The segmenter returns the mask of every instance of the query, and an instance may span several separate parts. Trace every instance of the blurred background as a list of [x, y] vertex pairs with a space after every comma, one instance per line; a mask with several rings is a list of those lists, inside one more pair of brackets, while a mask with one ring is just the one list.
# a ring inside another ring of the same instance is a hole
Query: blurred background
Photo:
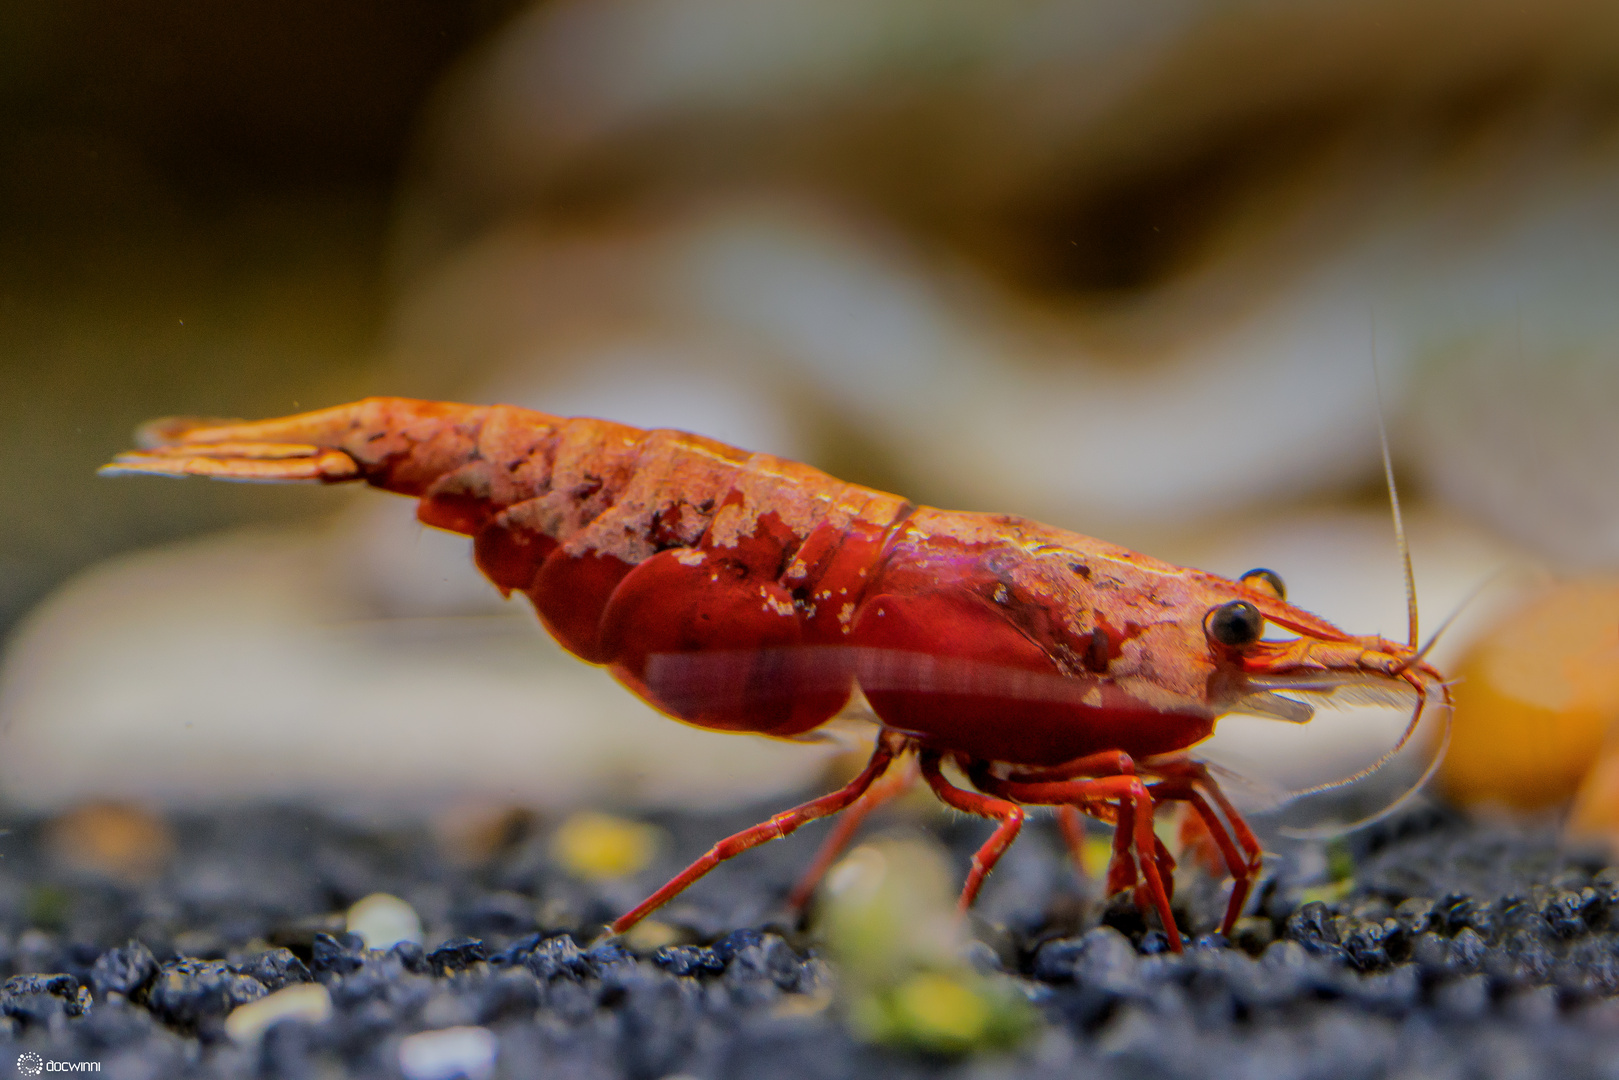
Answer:
[[[1122, 0], [596, 0], [204, 4], [125, 0], [111, 5], [15, 0], [0, 10], [0, 505], [0, 631], [0, 797], [37, 806], [93, 797], [192, 802], [257, 795], [505, 803], [733, 801], [810, 783], [826, 752], [690, 731], [650, 714], [603, 675], [565, 657], [471, 570], [467, 541], [421, 529], [406, 502], [366, 492], [95, 479], [138, 422], [163, 414], [272, 416], [382, 393], [516, 404], [698, 431], [943, 506], [1020, 513], [1225, 575], [1270, 565], [1299, 603], [1354, 631], [1405, 637], [1405, 604], [1380, 464], [1376, 364], [1428, 628], [1489, 582], [1434, 654], [1441, 664], [1549, 662], [1492, 713], [1509, 734], [1478, 739], [1516, 767], [1545, 752], [1554, 778], [1532, 807], [1564, 800], [1600, 748], [1618, 693], [1619, 425], [1619, 11], [1593, 0], [1135, 4]], [[1404, 718], [1356, 716], [1332, 726], [1227, 721], [1217, 753], [1271, 791], [1342, 776], [1386, 747]], [[1550, 616], [1527, 642], [1523, 612], [1556, 580], [1574, 581], [1576, 616]], [[1521, 802], [1488, 760], [1455, 789], [1486, 802]], [[1525, 728], [1521, 707], [1550, 681], [1543, 727]], [[1505, 632], [1495, 660], [1467, 660], [1467, 646]]]

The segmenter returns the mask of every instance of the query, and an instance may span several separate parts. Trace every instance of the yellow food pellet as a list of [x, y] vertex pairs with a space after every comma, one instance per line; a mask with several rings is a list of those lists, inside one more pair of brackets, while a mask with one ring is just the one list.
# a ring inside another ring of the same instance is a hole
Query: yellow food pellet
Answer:
[[1082, 846], [1082, 869], [1087, 878], [1094, 881], [1105, 881], [1105, 876], [1112, 859], [1113, 849], [1113, 842], [1110, 836], [1087, 835]]
[[1506, 616], [1470, 652], [1452, 674], [1457, 677], [1453, 739], [1439, 776], [1448, 796], [1463, 804], [1493, 803], [1529, 810], [1552, 806], [1569, 799], [1596, 758], [1608, 730], [1619, 717], [1619, 582], [1608, 579], [1573, 582], [1552, 588]]
[[893, 1000], [894, 1019], [909, 1040], [921, 1045], [944, 1050], [965, 1049], [979, 1042], [986, 1034], [992, 1018], [992, 1007], [982, 996], [959, 980], [946, 975], [924, 972], [911, 977], [896, 989]]
[[665, 946], [676, 945], [688, 940], [683, 931], [666, 923], [651, 919], [647, 919], [638, 923], [625, 934], [624, 941], [629, 949], [638, 954], [650, 954]]
[[639, 823], [603, 813], [581, 812], [568, 817], [556, 831], [551, 842], [552, 857], [573, 876], [589, 880], [605, 880], [628, 876], [641, 870], [650, 862], [656, 847], [656, 829]]

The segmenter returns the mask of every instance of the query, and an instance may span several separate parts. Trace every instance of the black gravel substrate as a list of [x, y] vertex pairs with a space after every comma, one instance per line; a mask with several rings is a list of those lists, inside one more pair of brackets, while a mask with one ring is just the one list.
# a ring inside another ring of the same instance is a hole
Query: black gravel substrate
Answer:
[[[844, 1027], [833, 971], [803, 932], [781, 923], [777, 905], [821, 835], [815, 828], [726, 865], [659, 916], [691, 941], [636, 957], [615, 942], [591, 946], [594, 930], [727, 830], [760, 818], [760, 812], [660, 817], [669, 842], [636, 880], [587, 886], [551, 864], [547, 821], [516, 822], [495, 854], [470, 867], [447, 857], [426, 828], [374, 828], [304, 810], [262, 807], [169, 818], [175, 852], [159, 875], [141, 885], [65, 865], [51, 853], [47, 822], [12, 814], [0, 850], [0, 1073], [23, 1065], [95, 1063], [108, 1078], [401, 1076], [399, 1041], [411, 1032], [483, 1025], [499, 1040], [495, 1077], [759, 1078], [1076, 1076], [1102, 1078], [1619, 1077], [1619, 873], [1597, 858], [1559, 850], [1548, 831], [1490, 829], [1429, 809], [1351, 838], [1327, 858], [1320, 846], [1302, 846], [1278, 863], [1234, 946], [1205, 933], [1219, 915], [1217, 888], [1193, 881], [1176, 902], [1200, 938], [1184, 956], [1169, 954], [1128, 905], [1091, 902], [1043, 825], [1031, 829], [1008, 856], [980, 902], [978, 963], [1013, 973], [1045, 1016], [1045, 1027], [1017, 1050], [946, 1059], [862, 1045]], [[328, 1022], [283, 1021], [256, 1043], [237, 1045], [223, 1031], [230, 1009], [288, 985], [313, 979], [328, 986], [336, 1011]], [[423, 918], [428, 944], [369, 953], [342, 931], [342, 911], [377, 890], [405, 897]], [[962, 866], [986, 827], [960, 819], [938, 825]], [[1354, 871], [1334, 886], [1328, 866]]]

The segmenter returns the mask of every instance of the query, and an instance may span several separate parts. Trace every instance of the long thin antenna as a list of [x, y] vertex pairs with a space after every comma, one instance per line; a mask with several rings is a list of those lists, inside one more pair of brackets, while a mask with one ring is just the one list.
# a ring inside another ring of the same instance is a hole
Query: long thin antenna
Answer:
[[1352, 831], [1385, 819], [1409, 803], [1424, 787], [1437, 771], [1445, 757], [1451, 740], [1453, 716], [1453, 711], [1447, 699], [1445, 704], [1446, 716], [1439, 746], [1419, 777], [1406, 791], [1384, 808], [1363, 818], [1346, 823], [1308, 828], [1281, 827], [1278, 831], [1294, 839], [1332, 839]]
[[[1416, 703], [1397, 743], [1371, 763], [1347, 777], [1337, 780], [1320, 783], [1289, 793], [1290, 799], [1314, 795], [1347, 787], [1378, 772], [1396, 757], [1411, 741], [1426, 710], [1428, 703], [1425, 690], [1419, 690]], [[1449, 692], [1440, 683], [1446, 709], [1450, 708]], [[1448, 733], [1444, 741], [1448, 747]]]
[[1414, 575], [1395, 478], [1385, 416], [1377, 354], [1375, 312], [1369, 312], [1372, 371], [1377, 410], [1382, 461], [1388, 490], [1398, 550], [1403, 566], [1408, 619], [1408, 643], [1411, 648], [1417, 648], [1419, 639], [1419, 620]]
[[[1417, 653], [1400, 668], [1405, 670], [1417, 663], [1433, 642], [1418, 651], [1419, 635], [1418, 608], [1413, 570], [1394, 473], [1385, 417], [1377, 355], [1375, 311], [1369, 309], [1370, 343], [1374, 392], [1376, 400], [1382, 458], [1398, 549], [1403, 568], [1408, 619], [1408, 645]], [[1334, 835], [1380, 820], [1402, 806], [1420, 790], [1436, 771], [1449, 746], [1453, 713], [1447, 689], [1440, 683], [1446, 710], [1446, 719], [1439, 750], [1416, 783], [1390, 805], [1365, 819], [1345, 825], [1314, 829], [1282, 829], [1285, 834], [1299, 838], [1316, 838]], [[1419, 688], [1417, 702], [1399, 741], [1370, 765], [1342, 780], [1313, 786], [1294, 793], [1294, 798], [1345, 787], [1378, 771], [1402, 751], [1412, 738], [1428, 704], [1426, 692]], [[1450, 624], [1448, 619], [1441, 632]]]

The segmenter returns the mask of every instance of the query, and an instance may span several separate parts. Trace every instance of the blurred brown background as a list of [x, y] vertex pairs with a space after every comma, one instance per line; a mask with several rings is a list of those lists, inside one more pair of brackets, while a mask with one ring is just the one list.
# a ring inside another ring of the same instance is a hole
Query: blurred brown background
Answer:
[[383, 276], [391, 206], [422, 103], [447, 66], [500, 22], [512, 5], [483, 0], [458, 3], [282, 0], [252, 6], [137, 0], [91, 3], [18, 0], [0, 8], [0, 453], [8, 464], [0, 472], [0, 634], [64, 575], [110, 553], [251, 518], [309, 515], [321, 504], [306, 492], [131, 488], [96, 481], [92, 471], [144, 418], [176, 413], [260, 415], [361, 393], [386, 304]]
[[[1404, 605], [1379, 465], [1374, 352], [1429, 626], [1503, 566], [1519, 578], [1613, 574], [1619, 554], [1619, 14], [1595, 0], [1137, 4], [1126, 0], [692, 0], [562, 0], [455, 4], [71, 5], [22, 0], [0, 11], [0, 502], [0, 632], [11, 632], [0, 684], [0, 786], [15, 799], [321, 792], [351, 784], [359, 761], [378, 790], [410, 787], [429, 769], [440, 792], [482, 787], [512, 801], [567, 800], [609, 785], [626, 798], [703, 796], [805, 780], [800, 751], [679, 730], [546, 644], [529, 615], [475, 579], [462, 542], [412, 526], [406, 504], [347, 492], [97, 480], [92, 473], [145, 418], [172, 413], [267, 416], [383, 393], [494, 401], [692, 429], [951, 507], [1018, 512], [1228, 575], [1270, 564], [1298, 602], [1356, 631], [1404, 636]], [[1283, 762], [1284, 786], [1341, 775], [1389, 734], [1371, 724], [1313, 749], [1261, 726], [1236, 763]], [[1435, 654], [1446, 663], [1490, 609], [1481, 603]]]

